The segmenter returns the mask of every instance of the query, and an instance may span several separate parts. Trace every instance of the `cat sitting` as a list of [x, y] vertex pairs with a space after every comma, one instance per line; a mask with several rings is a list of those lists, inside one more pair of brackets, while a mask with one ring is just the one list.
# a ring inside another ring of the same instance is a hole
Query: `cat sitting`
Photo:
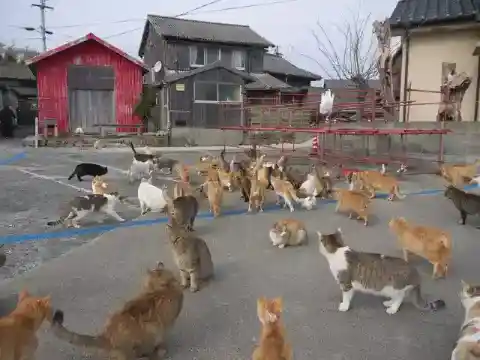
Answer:
[[425, 311], [435, 311], [445, 306], [445, 302], [441, 300], [427, 302], [422, 298], [421, 289], [421, 279], [417, 269], [402, 259], [381, 254], [356, 251], [345, 245], [342, 236], [341, 229], [337, 229], [336, 233], [324, 234], [318, 232], [320, 253], [327, 259], [332, 274], [342, 290], [342, 301], [337, 310], [344, 312], [349, 310], [353, 296], [356, 291], [389, 298], [383, 303], [386, 308], [387, 314], [394, 314], [398, 311], [406, 296], [413, 292], [413, 304], [419, 309]]
[[147, 213], [151, 211], [156, 212], [164, 211], [167, 206], [169, 197], [168, 197], [166, 184], [161, 188], [156, 187], [152, 183], [151, 171], [149, 178], [142, 178], [138, 188], [137, 194], [140, 205], [141, 211], [141, 215], [145, 215]]
[[269, 232], [269, 236], [271, 241], [274, 246], [278, 246], [279, 248], [283, 248], [286, 246], [296, 246], [306, 244], [308, 240], [306, 228], [304, 223], [298, 220], [294, 219], [284, 219], [274, 223], [272, 227]]
[[156, 269], [148, 270], [141, 293], [129, 301], [119, 310], [113, 313], [109, 318], [99, 335], [87, 335], [79, 334], [69, 330], [63, 325], [64, 315], [62, 311], [56, 311], [53, 317], [52, 329], [55, 336], [74, 345], [102, 350], [115, 359], [134, 359], [139, 358], [160, 359], [166, 355], [165, 338], [167, 331], [173, 327], [183, 307], [183, 292], [178, 281], [172, 272], [164, 267], [163, 263], [159, 262]]
[[118, 201], [122, 201], [125, 199], [117, 194], [119, 193], [114, 193], [112, 194], [105, 194], [101, 195], [97, 194], [90, 194], [83, 196], [74, 197], [71, 201], [67, 203], [58, 220], [48, 222], [47, 226], [55, 226], [61, 224], [78, 228], [81, 226], [77, 222], [89, 214], [102, 212], [121, 222], [125, 221], [115, 210], [115, 206]]
[[97, 164], [91, 163], [81, 163], [77, 165], [72, 173], [68, 178], [68, 180], [70, 180], [75, 176], [77, 176], [78, 181], [82, 181], [82, 177], [87, 176], [94, 176], [92, 177], [106, 175], [108, 172], [108, 168]]
[[128, 175], [129, 183], [133, 183], [136, 179], [137, 180], [144, 178], [148, 178], [151, 177], [155, 167], [152, 161], [141, 162], [134, 160], [133, 160], [128, 171]]

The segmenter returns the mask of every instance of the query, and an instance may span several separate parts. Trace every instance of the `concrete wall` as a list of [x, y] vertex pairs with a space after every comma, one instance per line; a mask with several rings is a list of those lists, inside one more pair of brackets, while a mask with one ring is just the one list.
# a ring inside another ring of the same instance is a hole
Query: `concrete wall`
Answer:
[[186, 141], [193, 142], [198, 146], [207, 146], [222, 145], [226, 144], [232, 146], [241, 145], [243, 138], [243, 134], [239, 131], [225, 131], [214, 129], [190, 128], [183, 127], [181, 128], [172, 128], [172, 146], [185, 146]]

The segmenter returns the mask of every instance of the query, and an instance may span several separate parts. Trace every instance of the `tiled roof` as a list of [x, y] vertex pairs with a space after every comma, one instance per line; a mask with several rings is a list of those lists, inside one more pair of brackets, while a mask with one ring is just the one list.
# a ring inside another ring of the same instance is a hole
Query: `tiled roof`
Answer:
[[420, 26], [456, 22], [479, 21], [480, 0], [399, 0], [390, 18], [390, 22], [391, 28], [416, 27]]
[[278, 55], [266, 53], [264, 57], [264, 71], [268, 73], [281, 74], [300, 77], [307, 78], [314, 80], [320, 80], [323, 78], [321, 76], [302, 69], [294, 65], [287, 60], [282, 57]]
[[11, 61], [2, 61], [0, 64], [0, 79], [10, 79], [31, 80], [35, 80], [35, 77], [27, 65]]
[[147, 15], [147, 22], [150, 22], [159, 35], [178, 38], [182, 39], [224, 43], [251, 45], [263, 47], [269, 47], [274, 45], [270, 42], [254, 31], [249, 26], [234, 24], [218, 23], [161, 16], [155, 15]]
[[291, 86], [279, 80], [271, 75], [267, 73], [263, 73], [257, 74], [252, 73], [251, 75], [256, 79], [256, 81], [246, 85], [245, 88], [248, 90], [278, 90], [290, 88]]
[[181, 72], [177, 72], [170, 74], [166, 74], [165, 79], [164, 77], [164, 82], [169, 83], [173, 83], [182, 79], [190, 77], [208, 71], [219, 68], [222, 68], [240, 77], [244, 78], [247, 82], [252, 82], [256, 80], [255, 78], [245, 72], [226, 66], [219, 61], [217, 62], [194, 69], [195, 70]]

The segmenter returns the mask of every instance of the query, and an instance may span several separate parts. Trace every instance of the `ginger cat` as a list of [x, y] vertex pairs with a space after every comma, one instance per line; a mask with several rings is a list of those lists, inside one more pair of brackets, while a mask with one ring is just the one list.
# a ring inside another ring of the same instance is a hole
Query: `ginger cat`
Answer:
[[38, 344], [36, 333], [45, 320], [52, 321], [52, 313], [50, 297], [34, 297], [24, 290], [19, 293], [17, 307], [8, 315], [0, 318], [0, 360], [29, 360], [35, 358], [35, 354]]
[[283, 248], [286, 246], [296, 246], [306, 244], [308, 240], [307, 232], [305, 224], [301, 221], [294, 219], [284, 219], [274, 223], [272, 227], [269, 232], [269, 236], [271, 241], [274, 246], [278, 246], [279, 248]]
[[293, 355], [291, 347], [286, 341], [284, 327], [281, 320], [281, 316], [283, 308], [283, 302], [281, 298], [267, 299], [263, 297], [257, 300], [257, 315], [262, 327], [259, 344], [255, 349], [252, 356], [252, 360], [291, 360]]
[[268, 168], [263, 167], [264, 159], [265, 155], [262, 155], [256, 162], [254, 167], [251, 171], [250, 187], [249, 200], [248, 212], [252, 212], [253, 208], [257, 211], [263, 212], [263, 207], [265, 200], [265, 196], [267, 187], [269, 183], [268, 178], [263, 178], [264, 175], [260, 175], [260, 171], [268, 170]]
[[478, 172], [477, 170], [480, 165], [480, 158], [472, 164], [466, 165], [454, 165], [456, 164], [449, 165], [445, 164], [440, 167], [440, 171], [443, 178], [455, 186], [462, 186], [471, 181], [475, 176]]
[[221, 207], [223, 200], [223, 191], [224, 193], [223, 187], [221, 183], [219, 175], [217, 170], [210, 169], [208, 173], [207, 180], [204, 184], [206, 187], [206, 193], [209, 204], [210, 210], [213, 214], [215, 218], [221, 215]]
[[219, 178], [223, 188], [225, 188], [230, 192], [234, 191], [233, 190], [233, 174], [224, 170], [220, 169], [217, 170]]
[[174, 170], [176, 173], [181, 182], [189, 183], [190, 182], [189, 169], [185, 164], [180, 163], [176, 163], [174, 166]]
[[406, 219], [402, 217], [398, 217], [390, 219], [389, 228], [397, 237], [404, 256], [404, 260], [408, 262], [408, 253], [410, 252], [424, 258], [433, 264], [433, 271], [432, 278], [435, 279], [446, 276], [451, 257], [451, 237], [449, 233], [443, 230], [434, 227], [420, 226], [408, 223]]
[[291, 213], [294, 211], [293, 202], [294, 201], [301, 204], [301, 206], [310, 211], [316, 203], [316, 194], [305, 198], [299, 198], [296, 193], [296, 191], [293, 186], [289, 181], [281, 179], [272, 175], [271, 178], [271, 183], [277, 196], [277, 205], [280, 204], [280, 200], [283, 199], [284, 201], [283, 207], [289, 206], [288, 207]]
[[99, 335], [82, 335], [69, 330], [63, 325], [64, 315], [62, 311], [57, 311], [53, 317], [52, 326], [53, 333], [59, 338], [74, 345], [97, 349], [106, 353], [112, 358], [120, 360], [128, 360], [143, 357], [148, 357], [152, 359], [160, 359], [166, 354], [165, 339], [166, 332], [174, 325], [183, 307], [183, 290], [172, 272], [164, 267], [163, 263], [159, 262], [156, 268], [148, 271], [141, 293], [125, 304], [122, 308], [111, 315]]
[[100, 176], [95, 176], [92, 180], [92, 193], [95, 194], [101, 195], [108, 194], [116, 192], [118, 192], [116, 188], [114, 188], [111, 184], [107, 182]]
[[335, 212], [349, 212], [349, 218], [352, 219], [354, 212], [357, 216], [356, 220], [363, 220], [366, 227], [368, 225], [369, 211], [369, 206], [371, 202], [370, 198], [365, 194], [359, 191], [344, 189], [337, 188], [333, 189], [337, 202]]
[[368, 171], [354, 172], [349, 174], [348, 178], [350, 185], [350, 189], [353, 190], [358, 187], [361, 190], [365, 190], [369, 192], [371, 198], [375, 198], [376, 194], [375, 191], [378, 190], [384, 191], [389, 194], [388, 201], [393, 201], [395, 197], [399, 199], [404, 199], [405, 195], [401, 194], [399, 188], [398, 180], [394, 177], [389, 175], [383, 174], [381, 172], [373, 170], [366, 170]]

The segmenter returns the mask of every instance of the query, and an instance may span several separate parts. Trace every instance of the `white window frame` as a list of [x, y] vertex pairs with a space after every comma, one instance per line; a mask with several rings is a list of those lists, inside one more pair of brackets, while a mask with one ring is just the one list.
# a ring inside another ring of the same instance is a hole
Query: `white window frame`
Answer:
[[[196, 68], [205, 66], [209, 64], [208, 61], [208, 50], [206, 46], [201, 46], [203, 47], [204, 57], [204, 64], [197, 64], [193, 62], [193, 52], [194, 50], [197, 54], [198, 52], [198, 45], [191, 45], [189, 48], [189, 59], [190, 67], [192, 67]], [[220, 61], [222, 57], [222, 53], [221, 48], [218, 48], [218, 59], [215, 61]], [[195, 58], [196, 60], [196, 55]]]
[[[194, 103], [205, 104], [210, 104], [231, 103], [237, 103], [239, 104], [243, 102], [243, 86], [240, 84], [231, 83], [225, 82], [203, 81], [194, 81], [193, 92], [193, 97]], [[215, 84], [216, 86], [217, 99], [216, 101], [208, 100], [196, 100], [196, 84], [198, 83], [202, 83]], [[237, 101], [219, 101], [219, 85], [227, 85], [238, 86], [240, 90], [240, 99]]]
[[[232, 53], [232, 67], [238, 70], [245, 70], [247, 60], [246, 57], [246, 52], [243, 50], [233, 50]], [[239, 55], [244, 58], [243, 59], [244, 65], [242, 66], [237, 66], [236, 61], [236, 55]]]

